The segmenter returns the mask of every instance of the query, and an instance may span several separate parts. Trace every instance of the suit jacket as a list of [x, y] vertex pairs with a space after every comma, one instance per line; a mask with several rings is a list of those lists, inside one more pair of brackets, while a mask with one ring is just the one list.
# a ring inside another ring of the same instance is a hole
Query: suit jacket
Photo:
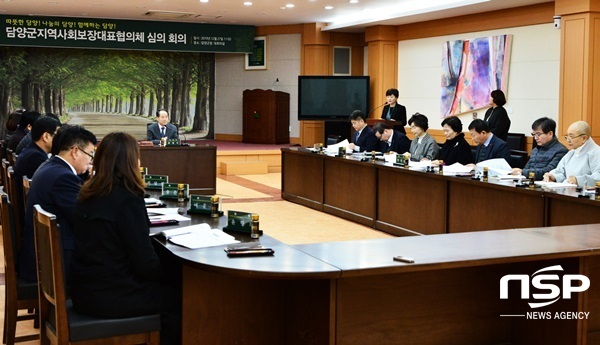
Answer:
[[402, 133], [396, 130], [393, 130], [392, 142], [391, 145], [388, 145], [387, 142], [380, 141], [380, 151], [384, 153], [388, 152], [393, 151], [397, 153], [402, 153], [409, 152], [410, 146], [410, 140]]
[[391, 109], [390, 119], [398, 122], [398, 125], [394, 125], [394, 129], [399, 131], [405, 134], [406, 132], [404, 127], [407, 123], [406, 107], [400, 104], [396, 104], [393, 108], [387, 105], [383, 108], [381, 119], [387, 119], [387, 115], [389, 110]]
[[61, 240], [63, 248], [63, 254], [65, 273], [68, 280], [71, 256], [74, 248], [74, 239], [72, 231], [75, 215], [75, 206], [82, 181], [71, 169], [67, 163], [58, 156], [54, 156], [45, 164], [37, 169], [28, 194], [25, 212], [25, 220], [23, 232], [23, 243], [18, 262], [19, 277], [28, 281], [37, 281], [36, 264], [36, 257], [34, 241], [33, 220], [33, 205], [38, 204], [45, 210], [56, 215], [58, 224], [61, 229]]
[[443, 160], [445, 165], [451, 165], [457, 162], [464, 165], [468, 164], [473, 163], [473, 156], [471, 151], [471, 147], [467, 141], [466, 141], [464, 133], [460, 132], [454, 139], [449, 139], [443, 144], [440, 152], [439, 159]]
[[420, 145], [418, 142], [418, 138], [416, 137], [413, 139], [410, 145], [410, 149], [411, 159], [420, 160], [424, 158], [431, 160], [437, 160], [439, 153], [439, 146], [435, 140], [426, 132], [425, 135], [422, 139]]
[[28, 176], [26, 177], [32, 178], [34, 174], [40, 165], [48, 159], [48, 154], [34, 142], [33, 142], [19, 154], [17, 161], [14, 168], [15, 174], [18, 179], [17, 181], [21, 181], [23, 176]]
[[501, 106], [494, 108], [489, 108], [486, 112], [484, 117], [484, 121], [489, 125], [490, 130], [493, 134], [501, 139], [506, 142], [511, 122], [509, 118], [505, 109]]
[[118, 185], [113, 185], [111, 192], [106, 196], [91, 198], [78, 203], [74, 229], [75, 245], [71, 268], [71, 293], [74, 306], [77, 310], [94, 315], [115, 317], [139, 315], [159, 311], [159, 303], [161, 299], [160, 282], [162, 275], [161, 263], [155, 251], [149, 236], [149, 220], [142, 195], [137, 195]]
[[[152, 141], [154, 145], [159, 145], [162, 137], [159, 124], [154, 122], [153, 124], [149, 125], [147, 129], [147, 140]], [[178, 131], [176, 126], [170, 123], [167, 123], [165, 131], [165, 137], [168, 139], [178, 139]]]
[[378, 140], [371, 128], [369, 126], [365, 126], [361, 132], [360, 136], [356, 137], [358, 132], [355, 133], [353, 143], [354, 141], [355, 146], [359, 146], [359, 151], [361, 152], [377, 150], [378, 146]]
[[491, 159], [498, 158], [504, 158], [508, 162], [510, 162], [510, 150], [505, 142], [499, 138], [497, 136], [493, 135], [487, 147], [482, 144], [477, 147], [475, 163]]

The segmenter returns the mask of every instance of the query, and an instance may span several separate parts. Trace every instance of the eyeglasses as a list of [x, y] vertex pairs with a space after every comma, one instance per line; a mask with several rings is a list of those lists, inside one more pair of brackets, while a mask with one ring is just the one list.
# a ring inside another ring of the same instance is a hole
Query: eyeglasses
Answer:
[[76, 148], [80, 151], [87, 155], [92, 161], [94, 158], [94, 154], [95, 156], [94, 152], [90, 153], [87, 152], [83, 149], [76, 146], [72, 147], [75, 148]]
[[533, 136], [531, 137], [537, 138], [543, 135], [543, 134], [547, 134], [546, 133], [540, 132], [534, 132], [530, 134]]
[[566, 135], [564, 136], [565, 140], [570, 141], [574, 140], [573, 139], [586, 135], [584, 134], [578, 134], [580, 135], [572, 136]]

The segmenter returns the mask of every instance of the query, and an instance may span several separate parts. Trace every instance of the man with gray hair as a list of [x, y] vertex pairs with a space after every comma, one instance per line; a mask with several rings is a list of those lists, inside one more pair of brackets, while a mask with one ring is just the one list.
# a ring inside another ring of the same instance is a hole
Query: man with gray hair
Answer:
[[570, 147], [570, 151], [561, 159], [556, 168], [545, 174], [544, 175], [544, 181], [548, 181], [565, 182], [578, 185], [579, 187], [595, 185], [595, 182], [600, 181], [600, 148], [591, 137], [591, 129], [588, 123], [584, 121], [578, 121], [569, 126], [565, 139]]

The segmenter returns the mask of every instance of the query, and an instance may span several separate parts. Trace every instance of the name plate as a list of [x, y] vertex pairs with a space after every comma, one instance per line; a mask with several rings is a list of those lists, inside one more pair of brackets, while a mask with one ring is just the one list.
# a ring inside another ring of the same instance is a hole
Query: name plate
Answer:
[[[186, 212], [189, 214], [203, 214], [212, 215], [212, 196], [198, 195], [190, 195], [190, 209]], [[223, 211], [218, 210], [218, 214], [219, 216], [223, 215]], [[219, 209], [220, 207], [220, 201], [219, 203]]]
[[145, 175], [144, 177], [144, 181], [146, 184], [146, 189], [150, 189], [161, 190], [164, 183], [168, 183], [168, 176], [166, 175]]
[[180, 139], [167, 139], [166, 141], [166, 145], [167, 147], [172, 146], [181, 146]]
[[[162, 190], [161, 194], [160, 199], [172, 199], [176, 200], [179, 199], [179, 191], [178, 186], [181, 184], [177, 183], [163, 183], [162, 186]], [[189, 184], [183, 184], [183, 198], [186, 200], [190, 199], [189, 198]]]
[[252, 213], [237, 211], [228, 210], [227, 215], [227, 226], [224, 230], [246, 233], [251, 234], [251, 227]]

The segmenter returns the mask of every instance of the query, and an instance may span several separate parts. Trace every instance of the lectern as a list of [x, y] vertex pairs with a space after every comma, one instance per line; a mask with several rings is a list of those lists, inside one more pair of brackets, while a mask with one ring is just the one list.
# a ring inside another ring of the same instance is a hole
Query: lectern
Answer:
[[289, 117], [290, 109], [289, 100], [290, 98], [289, 93], [279, 91], [255, 89], [253, 90], [245, 90], [243, 93], [243, 143], [250, 143], [273, 144], [285, 144], [289, 143]]

